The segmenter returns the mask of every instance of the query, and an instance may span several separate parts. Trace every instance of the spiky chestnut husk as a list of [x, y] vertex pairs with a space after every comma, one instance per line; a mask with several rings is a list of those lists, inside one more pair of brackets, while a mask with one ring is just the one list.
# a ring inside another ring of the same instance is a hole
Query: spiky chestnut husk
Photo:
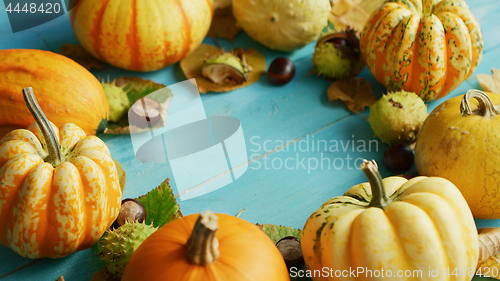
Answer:
[[202, 68], [202, 75], [210, 80], [215, 83], [219, 84], [225, 82], [240, 84], [246, 81], [250, 70], [244, 59], [231, 52], [225, 52], [208, 58]]
[[405, 144], [410, 144], [416, 141], [418, 132], [427, 116], [427, 107], [421, 98], [413, 92], [400, 91], [389, 93], [383, 96], [374, 104], [370, 108], [370, 112], [368, 120], [376, 136], [386, 143], [392, 146], [402, 143]]
[[348, 28], [347, 30], [341, 32], [329, 31], [318, 39], [314, 54], [313, 55], [313, 63], [315, 70], [318, 74], [326, 79], [336, 80], [355, 76], [360, 73], [364, 66], [359, 45], [359, 39], [356, 33], [353, 29]]
[[107, 99], [110, 108], [110, 112], [107, 120], [114, 122], [118, 122], [127, 112], [131, 105], [127, 95], [123, 90], [123, 88], [116, 86], [115, 82], [101, 83]]
[[134, 252], [142, 243], [148, 237], [158, 229], [149, 224], [134, 222], [136, 223], [127, 223], [116, 229], [107, 231], [100, 243], [102, 248], [102, 258], [109, 273], [115, 276], [121, 277], [129, 260]]

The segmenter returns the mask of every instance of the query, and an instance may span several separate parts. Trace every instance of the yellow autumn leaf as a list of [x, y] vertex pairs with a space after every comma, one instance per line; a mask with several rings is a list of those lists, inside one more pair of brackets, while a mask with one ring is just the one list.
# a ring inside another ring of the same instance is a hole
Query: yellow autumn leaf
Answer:
[[491, 69], [492, 75], [482, 74], [475, 75], [479, 83], [484, 90], [488, 92], [496, 93], [500, 94], [500, 69], [496, 69], [493, 68]]
[[369, 18], [371, 14], [383, 4], [386, 0], [331, 0], [332, 11], [329, 19], [334, 25], [338, 29], [345, 29], [349, 26], [360, 32]]
[[[231, 84], [227, 83], [217, 84], [206, 78], [202, 74], [202, 69], [206, 59], [214, 55], [220, 54], [223, 50], [211, 45], [203, 44], [192, 53], [185, 58], [181, 60], [180, 65], [182, 70], [187, 78], [190, 79], [195, 78], [200, 93], [213, 92], [227, 92], [250, 85], [258, 81], [265, 72], [266, 70], [266, 61], [264, 56], [258, 51], [254, 49], [241, 50], [248, 65], [251, 69], [245, 82], [241, 84]], [[232, 50], [236, 52], [238, 50]]]
[[478, 229], [479, 247], [479, 259], [476, 271], [476, 273], [480, 273], [485, 277], [491, 277], [496, 279], [500, 279], [500, 228], [485, 228], [481, 229]]

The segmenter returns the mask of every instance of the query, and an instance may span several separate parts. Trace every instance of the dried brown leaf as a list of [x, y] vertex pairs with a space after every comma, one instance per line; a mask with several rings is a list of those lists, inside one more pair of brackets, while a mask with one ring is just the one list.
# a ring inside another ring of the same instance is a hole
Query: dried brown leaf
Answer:
[[120, 281], [120, 277], [116, 277], [109, 273], [106, 267], [104, 267], [95, 273], [91, 279], [91, 281]]
[[[220, 8], [214, 10], [214, 14], [210, 28], [208, 32], [208, 36], [213, 37], [223, 38], [227, 39], [232, 43], [235, 36], [241, 31], [241, 27], [237, 23], [232, 11], [232, 5]], [[228, 3], [231, 4], [231, 2]]]
[[222, 8], [224, 8], [231, 5], [232, 4], [232, 0], [214, 0], [213, 3], [214, 10]]
[[226, 83], [222, 84], [217, 84], [204, 77], [201, 73], [201, 71], [206, 59], [221, 52], [223, 50], [211, 45], [203, 44], [188, 56], [182, 60], [181, 59], [180, 65], [186, 77], [189, 79], [195, 78], [197, 86], [198, 86], [200, 93], [213, 92], [227, 92], [250, 85], [258, 81], [266, 71], [266, 64], [265, 57], [258, 51], [254, 49], [243, 51], [244, 57], [247, 63], [252, 70], [252, 71], [248, 73], [248, 77], [247, 81], [241, 84], [230, 84]]
[[69, 58], [80, 64], [88, 70], [94, 68], [97, 70], [102, 70], [104, 64], [93, 56], [88, 52], [79, 44], [65, 44], [59, 49], [58, 53]]
[[327, 91], [329, 101], [337, 100], [338, 99], [342, 100], [351, 111], [356, 113], [364, 110], [365, 107], [370, 106], [376, 102], [377, 98], [374, 93], [372, 85], [367, 82], [364, 78], [355, 77], [336, 81], [331, 84]]
[[478, 229], [479, 239], [479, 259], [477, 267], [477, 272], [481, 272], [483, 274], [490, 273], [488, 277], [492, 277], [496, 279], [500, 279], [500, 276], [495, 276], [494, 272], [500, 272], [500, 228], [485, 228], [481, 229]]
[[496, 69], [493, 68], [491, 69], [492, 75], [482, 74], [475, 75], [479, 83], [484, 90], [488, 92], [499, 93], [500, 95], [500, 69]]
[[337, 30], [340, 29], [345, 29], [349, 26], [354, 28], [355, 30], [360, 31], [362, 30], [366, 22], [369, 18], [371, 14], [385, 2], [385, 0], [331, 0], [332, 12], [329, 20], [333, 23]]

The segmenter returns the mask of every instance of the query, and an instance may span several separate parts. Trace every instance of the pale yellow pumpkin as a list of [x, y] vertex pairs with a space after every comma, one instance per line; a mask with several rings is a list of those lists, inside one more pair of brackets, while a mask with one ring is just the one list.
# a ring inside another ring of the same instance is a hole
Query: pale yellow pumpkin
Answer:
[[415, 151], [415, 162], [417, 170], [421, 175], [443, 177], [454, 183], [460, 190], [467, 201], [474, 217], [484, 219], [500, 219], [500, 94], [490, 93], [486, 94], [476, 90], [470, 90], [465, 95], [452, 98], [442, 103], [431, 112], [423, 124], [418, 136]]
[[329, 0], [266, 0], [262, 1], [246, 0], [233, 0], [232, 6], [233, 14], [239, 25], [250, 37], [269, 48], [282, 51], [291, 51], [301, 48], [307, 44], [317, 39], [323, 28], [327, 25], [329, 16], [331, 12], [331, 6]]
[[[304, 227], [301, 239], [302, 250], [307, 267], [311, 270], [335, 272], [348, 272], [362, 268], [365, 272], [354, 278], [348, 277], [341, 280], [372, 280], [366, 270], [390, 272], [395, 280], [403, 280], [395, 278], [399, 271], [416, 270], [413, 274], [421, 270], [423, 276], [410, 278], [404, 280], [433, 280], [429, 276], [429, 269], [439, 269], [441, 280], [471, 280], [478, 260], [478, 236], [473, 218], [465, 200], [457, 188], [450, 182], [442, 178], [417, 177], [410, 180], [400, 177], [389, 177], [382, 180], [375, 163], [365, 162], [362, 167], [370, 182], [351, 187], [344, 195], [330, 199], [309, 217]], [[460, 270], [472, 268], [473, 273], [463, 276], [451, 275], [455, 267]], [[331, 276], [323, 275], [312, 280], [339, 280]], [[443, 275], [447, 268], [451, 270], [449, 276]]]
[[27, 99], [27, 103], [37, 122], [27, 128], [12, 131], [0, 140], [0, 243], [25, 257], [34, 258], [48, 257], [55, 258], [66, 256], [76, 251], [88, 248], [96, 242], [113, 222], [119, 213], [122, 195], [116, 166], [106, 145], [97, 136], [87, 136], [82, 129], [73, 124], [65, 124], [59, 129], [45, 118], [37, 103]]

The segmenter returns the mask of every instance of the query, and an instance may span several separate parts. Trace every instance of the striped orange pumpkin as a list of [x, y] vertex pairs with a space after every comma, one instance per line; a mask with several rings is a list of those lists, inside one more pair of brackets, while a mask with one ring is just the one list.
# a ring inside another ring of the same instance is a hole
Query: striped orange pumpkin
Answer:
[[160, 1], [144, 0], [80, 0], [70, 13], [70, 20], [75, 35], [84, 48], [97, 58], [108, 63], [121, 68], [137, 71], [154, 71], [173, 64], [179, 61], [200, 45], [207, 33], [210, 26], [213, 14], [213, 5], [212, 0], [164, 0]]
[[431, 100], [445, 96], [458, 86], [474, 72], [482, 57], [483, 42], [479, 24], [464, 0], [388, 0], [377, 10], [373, 13], [365, 25], [361, 35], [361, 51], [368, 67], [377, 80], [386, 86], [389, 92], [403, 90], [415, 92], [425, 101]]
[[28, 49], [9, 49], [0, 51], [0, 137], [14, 129], [25, 128], [35, 121], [25, 105], [22, 94], [22, 88], [32, 87], [36, 93], [41, 107], [47, 116], [58, 128], [65, 123], [72, 123], [84, 130], [86, 134], [91, 135], [104, 131], [107, 125], [107, 117], [109, 113], [109, 106], [100, 82], [88, 71], [76, 62], [61, 55], [47, 51]]
[[56, 258], [66, 256], [75, 251], [86, 249], [95, 244], [118, 215], [121, 204], [122, 194], [116, 166], [106, 145], [97, 136], [86, 136], [85, 132], [74, 124], [65, 124], [59, 129], [47, 120], [38, 125], [40, 119], [36, 116], [37, 122], [24, 129], [13, 130], [0, 140], [0, 243], [10, 248], [20, 255], [30, 258], [40, 258], [45, 257]]

